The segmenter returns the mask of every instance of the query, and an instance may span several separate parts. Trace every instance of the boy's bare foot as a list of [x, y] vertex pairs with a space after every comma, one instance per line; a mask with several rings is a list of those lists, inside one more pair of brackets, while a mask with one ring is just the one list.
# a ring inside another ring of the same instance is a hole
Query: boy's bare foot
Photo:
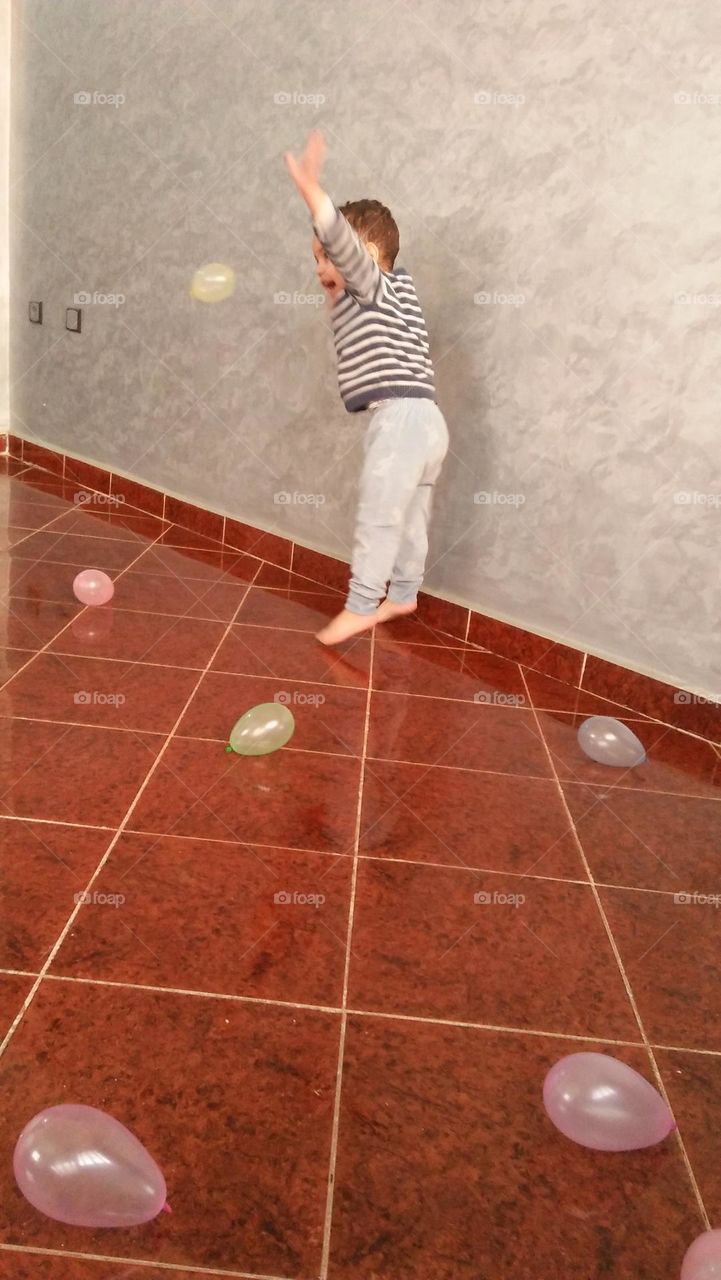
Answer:
[[399, 603], [386, 599], [379, 606], [374, 616], [377, 622], [382, 622], [390, 620], [396, 617], [409, 614], [417, 610], [417, 602], [407, 603]]
[[344, 609], [332, 621], [316, 634], [316, 639], [324, 645], [335, 645], [374, 626], [378, 620], [379, 609], [371, 614], [360, 614]]

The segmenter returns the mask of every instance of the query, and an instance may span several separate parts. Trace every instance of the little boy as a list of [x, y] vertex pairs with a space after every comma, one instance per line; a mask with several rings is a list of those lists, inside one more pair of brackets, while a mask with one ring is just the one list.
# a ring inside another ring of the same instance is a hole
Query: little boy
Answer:
[[312, 216], [317, 276], [326, 293], [331, 310], [340, 392], [348, 412], [372, 411], [367, 428], [348, 595], [344, 610], [316, 635], [326, 645], [336, 644], [379, 623], [415, 610], [428, 550], [427, 531], [434, 487], [448, 448], [448, 429], [437, 404], [426, 327], [410, 275], [404, 268], [393, 269], [399, 245], [398, 229], [388, 209], [376, 201], [362, 200], [337, 209], [319, 184], [325, 149], [321, 133], [313, 130], [300, 161], [286, 152], [287, 166]]

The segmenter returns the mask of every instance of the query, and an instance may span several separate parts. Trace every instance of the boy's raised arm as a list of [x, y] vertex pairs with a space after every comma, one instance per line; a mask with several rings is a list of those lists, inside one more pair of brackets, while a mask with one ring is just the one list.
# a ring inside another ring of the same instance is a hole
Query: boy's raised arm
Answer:
[[320, 132], [314, 129], [309, 136], [305, 151], [299, 161], [290, 153], [286, 153], [286, 163], [300, 193], [311, 212], [314, 230], [327, 255], [343, 276], [345, 288], [362, 303], [372, 303], [376, 298], [381, 281], [380, 268], [360, 238], [320, 185], [320, 177], [325, 151], [325, 144]]

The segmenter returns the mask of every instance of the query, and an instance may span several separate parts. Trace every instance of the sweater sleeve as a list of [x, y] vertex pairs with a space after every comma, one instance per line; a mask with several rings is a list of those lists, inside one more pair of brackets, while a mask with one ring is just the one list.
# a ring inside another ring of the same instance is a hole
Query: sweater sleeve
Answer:
[[313, 228], [328, 257], [342, 274], [347, 291], [363, 304], [371, 304], [376, 300], [383, 276], [379, 267], [345, 217], [335, 206], [329, 196], [325, 195], [323, 202], [313, 221]]

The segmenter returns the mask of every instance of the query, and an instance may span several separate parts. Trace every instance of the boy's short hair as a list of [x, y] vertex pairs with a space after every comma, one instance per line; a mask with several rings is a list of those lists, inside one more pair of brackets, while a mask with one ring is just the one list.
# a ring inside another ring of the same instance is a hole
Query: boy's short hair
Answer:
[[397, 225], [388, 208], [377, 200], [363, 199], [356, 201], [348, 202], [340, 207], [340, 211], [363, 241], [375, 243], [378, 248], [381, 261], [379, 265], [391, 271], [399, 250], [399, 233]]

